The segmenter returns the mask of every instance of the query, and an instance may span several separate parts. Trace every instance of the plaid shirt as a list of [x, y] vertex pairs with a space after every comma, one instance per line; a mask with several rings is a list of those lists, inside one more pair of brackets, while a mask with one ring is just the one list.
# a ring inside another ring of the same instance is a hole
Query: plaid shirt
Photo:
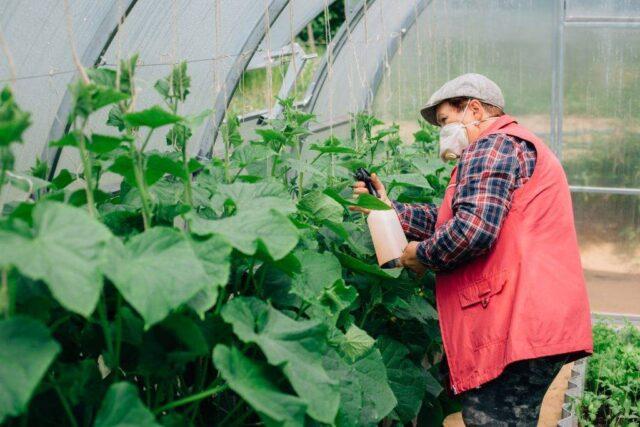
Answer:
[[457, 168], [457, 183], [452, 201], [453, 217], [436, 230], [435, 226], [438, 207], [431, 203], [408, 204], [392, 201], [406, 235], [411, 240], [421, 240], [417, 247], [417, 258], [429, 269], [436, 271], [451, 269], [468, 259], [475, 257], [488, 251], [498, 237], [500, 227], [510, 207], [512, 191], [527, 182], [533, 171], [536, 158], [535, 148], [524, 140], [504, 134], [492, 134], [475, 142], [462, 152]]

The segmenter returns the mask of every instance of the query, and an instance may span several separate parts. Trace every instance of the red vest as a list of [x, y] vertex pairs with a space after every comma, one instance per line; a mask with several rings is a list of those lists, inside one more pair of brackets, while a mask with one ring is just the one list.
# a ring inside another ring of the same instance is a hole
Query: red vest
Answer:
[[[454, 394], [476, 387], [497, 377], [510, 362], [556, 354], [571, 353], [571, 360], [593, 353], [590, 312], [574, 224], [572, 204], [567, 180], [560, 162], [545, 144], [532, 133], [519, 125], [512, 117], [505, 115], [496, 120], [480, 137], [497, 133], [511, 135], [533, 143], [537, 151], [537, 158], [533, 174], [526, 183], [514, 191], [510, 209], [503, 221], [497, 240], [488, 252], [452, 270], [436, 273], [436, 299], [443, 342], [450, 373], [450, 384]], [[436, 229], [453, 217], [451, 203], [456, 184], [456, 167], [453, 172], [437, 217]]]

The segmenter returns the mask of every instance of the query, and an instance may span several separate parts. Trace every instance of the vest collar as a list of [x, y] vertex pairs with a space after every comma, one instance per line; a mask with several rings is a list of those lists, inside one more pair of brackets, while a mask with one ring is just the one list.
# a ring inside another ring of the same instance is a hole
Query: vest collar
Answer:
[[506, 115], [501, 116], [496, 120], [486, 129], [479, 135], [478, 140], [490, 134], [497, 133], [498, 130], [503, 128], [513, 123], [517, 124], [517, 120], [513, 117], [509, 115], [505, 114]]

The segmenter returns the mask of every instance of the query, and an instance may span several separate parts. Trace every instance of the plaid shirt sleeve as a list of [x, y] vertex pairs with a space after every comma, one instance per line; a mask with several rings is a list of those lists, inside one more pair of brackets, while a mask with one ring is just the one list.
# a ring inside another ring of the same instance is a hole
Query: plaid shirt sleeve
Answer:
[[437, 217], [437, 213], [438, 207], [432, 203], [418, 203], [414, 204], [406, 203], [402, 203], [395, 200], [391, 200], [394, 208], [397, 214], [405, 234], [409, 240], [423, 240], [429, 237], [433, 234]]
[[527, 179], [532, 171], [535, 160], [535, 149], [528, 149], [525, 141], [502, 134], [493, 134], [477, 141], [464, 151], [460, 159], [457, 172], [457, 184], [452, 202], [453, 217], [420, 242], [417, 247], [417, 259], [430, 269], [436, 271], [451, 269], [466, 260], [487, 252], [497, 239], [502, 222], [509, 209], [512, 192]]

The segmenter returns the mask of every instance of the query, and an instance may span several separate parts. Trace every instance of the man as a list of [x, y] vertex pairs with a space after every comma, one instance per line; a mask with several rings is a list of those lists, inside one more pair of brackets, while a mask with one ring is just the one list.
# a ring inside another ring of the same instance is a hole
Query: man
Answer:
[[[433, 94], [421, 113], [427, 121], [440, 127], [440, 155], [443, 160], [458, 159], [440, 208], [432, 204], [408, 204], [389, 199], [383, 186], [374, 173], [373, 180], [384, 201], [395, 209], [410, 242], [401, 259], [402, 264], [420, 275], [428, 268], [436, 272], [436, 299], [451, 389], [461, 399], [463, 420], [467, 426], [488, 425], [495, 426], [536, 425], [543, 396], [562, 365], [593, 353], [589, 305], [579, 255], [570, 194], [565, 174], [558, 160], [543, 142], [503, 112], [504, 100], [501, 90], [493, 81], [479, 74], [465, 74], [446, 83]], [[361, 181], [354, 186], [354, 193], [368, 192]]]

